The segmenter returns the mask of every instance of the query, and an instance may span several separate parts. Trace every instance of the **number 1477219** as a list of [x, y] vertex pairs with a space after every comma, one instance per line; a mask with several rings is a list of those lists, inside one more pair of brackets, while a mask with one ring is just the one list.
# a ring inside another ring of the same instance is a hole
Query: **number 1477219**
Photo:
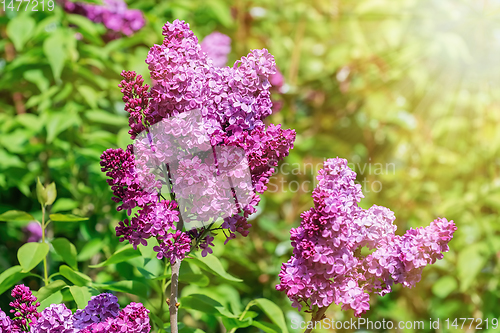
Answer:
[[44, 10], [52, 11], [55, 5], [53, 0], [49, 0], [45, 1], [46, 0], [1, 0], [2, 8], [4, 12], [8, 10], [13, 11], [46, 11]]

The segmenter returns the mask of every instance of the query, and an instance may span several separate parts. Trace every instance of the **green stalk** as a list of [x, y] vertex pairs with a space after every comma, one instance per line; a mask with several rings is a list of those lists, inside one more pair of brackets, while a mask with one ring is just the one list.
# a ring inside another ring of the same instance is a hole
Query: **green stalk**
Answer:
[[[42, 205], [42, 225], [41, 223], [42, 231], [42, 243], [45, 243], [45, 227], [46, 229], [45, 221], [45, 207], [46, 206]], [[47, 260], [47, 256], [45, 256], [43, 260], [44, 272], [44, 281], [45, 285], [48, 285], [49, 283], [48, 273]]]
[[[255, 301], [250, 301], [247, 305], [243, 312], [242, 313], [239, 318], [239, 321], [241, 321], [245, 318], [244, 317], [250, 308], [252, 306], [256, 304]], [[233, 328], [229, 333], [233, 333], [235, 332], [237, 328]]]

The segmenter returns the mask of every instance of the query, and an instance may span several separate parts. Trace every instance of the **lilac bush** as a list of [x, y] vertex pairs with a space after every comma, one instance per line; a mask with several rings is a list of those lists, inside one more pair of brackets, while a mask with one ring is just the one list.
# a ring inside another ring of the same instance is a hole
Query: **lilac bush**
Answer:
[[[387, 208], [374, 205], [368, 211], [359, 207], [358, 203], [363, 196], [360, 185], [355, 183], [356, 173], [349, 168], [345, 159], [336, 158], [324, 161], [324, 168], [319, 171], [317, 178], [319, 182], [313, 193], [314, 207], [301, 214], [302, 221], [299, 227], [291, 230], [291, 241], [294, 248], [292, 258], [281, 266], [279, 290], [286, 292], [295, 307], [301, 308], [305, 306], [311, 309], [316, 306], [323, 312], [329, 305], [342, 303], [342, 310], [352, 309], [358, 318], [369, 309], [369, 294], [373, 292], [382, 295], [389, 293], [393, 285], [399, 283], [411, 288], [420, 280], [422, 271], [425, 266], [443, 258], [443, 253], [449, 250], [448, 243], [452, 238], [456, 227], [454, 223], [443, 218], [434, 220], [428, 227], [407, 230], [403, 236], [395, 235], [394, 213]], [[361, 248], [366, 247], [374, 252], [365, 256], [361, 254]], [[319, 315], [316, 320], [322, 319]]]

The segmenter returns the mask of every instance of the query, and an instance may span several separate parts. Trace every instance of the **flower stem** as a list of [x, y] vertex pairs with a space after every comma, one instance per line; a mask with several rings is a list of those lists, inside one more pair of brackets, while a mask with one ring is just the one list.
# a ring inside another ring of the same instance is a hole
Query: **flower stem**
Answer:
[[[45, 243], [45, 227], [46, 229], [45, 221], [45, 207], [46, 206], [42, 205], [42, 225], [41, 223], [42, 231], [42, 243]], [[44, 284], [47, 285], [49, 284], [48, 272], [47, 263], [47, 256], [45, 256], [43, 260], [44, 272]]]
[[170, 299], [169, 303], [170, 321], [170, 325], [171, 333], [178, 333], [178, 317], [177, 319], [178, 311], [178, 281], [181, 262], [181, 259], [176, 259], [174, 263], [171, 267], [172, 269], [171, 278]]
[[329, 306], [325, 306], [317, 309], [313, 312], [311, 320], [313, 324], [304, 331], [304, 333], [310, 333], [317, 322], [322, 320], [324, 314]]

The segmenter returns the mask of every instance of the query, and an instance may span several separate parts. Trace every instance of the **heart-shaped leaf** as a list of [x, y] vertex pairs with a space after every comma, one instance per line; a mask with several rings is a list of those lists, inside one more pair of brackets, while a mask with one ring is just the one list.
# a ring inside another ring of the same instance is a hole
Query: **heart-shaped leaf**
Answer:
[[77, 251], [75, 246], [65, 238], [55, 238], [51, 243], [55, 250], [70, 267], [77, 269]]
[[49, 251], [49, 246], [45, 243], [37, 243], [32, 242], [24, 244], [18, 251], [17, 256], [20, 264], [24, 272], [30, 272], [34, 268], [45, 258]]

